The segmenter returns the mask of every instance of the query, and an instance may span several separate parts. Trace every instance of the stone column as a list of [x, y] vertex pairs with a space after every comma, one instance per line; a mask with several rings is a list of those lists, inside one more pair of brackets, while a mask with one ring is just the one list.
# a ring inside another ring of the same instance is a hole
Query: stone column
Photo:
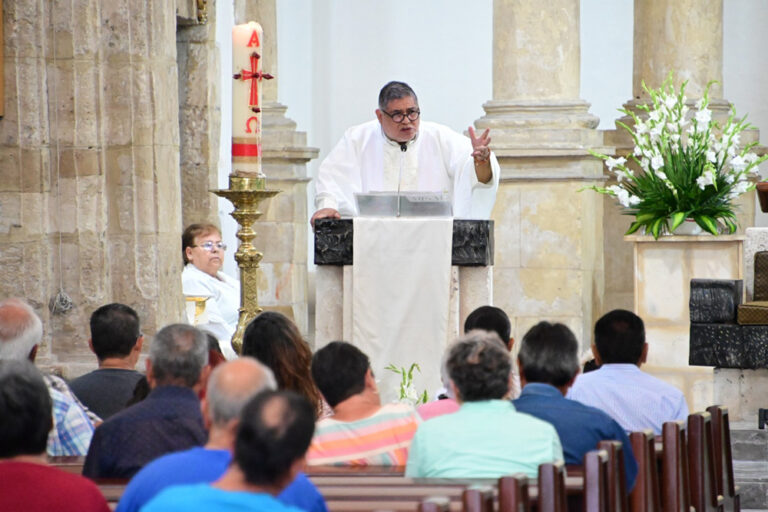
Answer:
[[285, 116], [287, 107], [279, 103], [277, 96], [278, 66], [276, 6], [275, 0], [235, 0], [235, 22], [239, 24], [252, 20], [261, 24], [264, 31], [263, 57], [264, 71], [272, 73], [277, 78], [264, 82], [263, 97], [264, 102], [262, 124], [263, 170], [267, 177], [269, 188], [282, 190], [280, 194], [266, 203], [265, 215], [254, 225], [257, 236], [254, 242], [255, 247], [264, 253], [264, 258], [260, 264], [259, 304], [266, 309], [278, 310], [293, 317], [300, 330], [305, 336], [309, 333], [308, 312], [307, 240], [308, 236], [307, 185], [310, 179], [307, 174], [306, 163], [318, 155], [318, 149], [307, 147], [306, 133], [297, 131], [295, 122]]
[[216, 8], [212, 5], [207, 10], [206, 23], [198, 22], [198, 11], [189, 5], [183, 19], [177, 11], [178, 29], [176, 36], [177, 59], [179, 68], [179, 114], [182, 226], [197, 222], [213, 222], [218, 225], [218, 197], [209, 191], [218, 188], [218, 165], [220, 150], [221, 110], [221, 92], [219, 88], [221, 70], [219, 50], [216, 45]]
[[602, 198], [591, 192], [578, 192], [582, 187], [602, 183], [602, 164], [590, 156], [586, 149], [602, 147], [602, 136], [596, 129], [598, 119], [588, 112], [589, 105], [579, 98], [580, 45], [579, 40], [579, 0], [555, 0], [547, 2], [532, 0], [494, 0], [493, 66], [493, 99], [483, 106], [487, 114], [475, 123], [478, 129], [490, 128], [493, 148], [502, 168], [501, 182], [493, 217], [496, 223], [496, 256], [493, 277], [494, 303], [506, 311], [512, 320], [514, 337], [519, 340], [532, 325], [543, 319], [563, 322], [571, 328], [584, 345], [588, 347], [590, 326], [601, 309], [603, 282], [602, 244]]
[[[138, 310], [144, 332], [150, 335], [162, 325], [183, 318], [180, 284], [180, 212], [178, 162], [178, 108], [175, 33], [176, 18], [173, 2], [76, 0], [62, 3], [21, 0], [5, 4], [4, 31], [6, 114], [0, 123], [0, 227], [4, 243], [0, 255], [0, 296], [22, 296], [32, 303], [43, 318], [45, 335], [40, 361], [60, 366], [71, 376], [96, 365], [87, 345], [89, 317], [93, 310], [108, 302], [122, 302]], [[61, 289], [73, 299], [71, 310], [50, 314], [49, 301]]]

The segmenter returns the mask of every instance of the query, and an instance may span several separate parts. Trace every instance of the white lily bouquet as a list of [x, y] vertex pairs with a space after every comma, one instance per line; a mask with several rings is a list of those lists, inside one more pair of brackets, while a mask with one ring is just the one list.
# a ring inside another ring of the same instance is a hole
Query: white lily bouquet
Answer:
[[635, 121], [632, 128], [621, 122], [617, 123], [631, 135], [635, 144], [633, 152], [625, 157], [614, 157], [590, 151], [595, 156], [604, 160], [607, 167], [616, 177], [618, 184], [605, 187], [587, 187], [600, 193], [615, 197], [626, 215], [634, 215], [635, 219], [625, 234], [631, 234], [641, 229], [657, 238], [664, 233], [672, 233], [687, 219], [692, 219], [702, 229], [714, 235], [724, 232], [733, 233], [737, 228], [733, 202], [734, 198], [756, 187], [748, 178], [758, 174], [758, 164], [768, 159], [768, 155], [759, 157], [751, 150], [758, 144], [754, 141], [739, 150], [741, 132], [752, 127], [744, 118], [737, 119], [734, 107], [723, 127], [713, 119], [709, 104], [709, 90], [714, 82], [709, 82], [693, 113], [686, 105], [685, 81], [678, 92], [673, 88], [671, 72], [660, 89], [650, 90], [643, 83], [643, 88], [650, 95], [651, 103], [637, 107], [647, 113], [647, 120], [626, 109], [619, 109]]

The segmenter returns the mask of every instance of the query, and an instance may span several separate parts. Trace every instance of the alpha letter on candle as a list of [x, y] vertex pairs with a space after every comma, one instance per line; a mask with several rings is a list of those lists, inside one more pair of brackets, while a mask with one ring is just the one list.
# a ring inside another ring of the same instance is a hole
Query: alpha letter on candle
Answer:
[[263, 39], [263, 30], [258, 23], [250, 22], [233, 28], [233, 54], [232, 123], [232, 158], [234, 175], [245, 177], [264, 177], [261, 168], [261, 110], [262, 94], [260, 83], [262, 79], [272, 79], [271, 75], [262, 72], [261, 51]]

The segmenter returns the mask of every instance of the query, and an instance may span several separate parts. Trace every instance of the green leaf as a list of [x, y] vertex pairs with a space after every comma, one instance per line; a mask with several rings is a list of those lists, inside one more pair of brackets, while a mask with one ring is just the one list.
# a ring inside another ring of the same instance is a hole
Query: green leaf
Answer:
[[665, 224], [665, 218], [661, 217], [653, 222], [650, 227], [650, 231], [656, 240], [660, 237], [661, 229]]
[[687, 216], [687, 212], [675, 212], [671, 217], [671, 221], [672, 223], [670, 227], [670, 232], [673, 232], [683, 223]]
[[694, 218], [699, 226], [714, 235], [718, 235], [717, 224], [715, 220], [711, 217], [707, 215], [696, 215]]
[[631, 224], [629, 229], [625, 232], [625, 236], [630, 235], [638, 231], [641, 226], [642, 228], [643, 224], [641, 223], [636, 221]]

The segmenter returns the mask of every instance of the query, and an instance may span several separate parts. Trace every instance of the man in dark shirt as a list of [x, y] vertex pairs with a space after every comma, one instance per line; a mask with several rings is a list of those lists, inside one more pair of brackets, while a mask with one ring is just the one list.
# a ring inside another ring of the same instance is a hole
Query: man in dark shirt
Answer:
[[126, 407], [127, 402], [132, 398], [135, 387], [142, 375], [134, 369], [140, 355], [144, 339], [140, 331], [139, 317], [133, 309], [123, 304], [113, 303], [98, 308], [90, 317], [90, 325], [91, 337], [88, 344], [98, 358], [98, 369], [71, 381], [70, 387], [80, 401], [105, 420]]
[[523, 389], [519, 398], [512, 402], [519, 412], [527, 413], [552, 424], [560, 437], [566, 464], [582, 464], [584, 454], [595, 449], [600, 440], [617, 440], [622, 442], [628, 491], [633, 487], [637, 471], [637, 466], [629, 440], [623, 428], [603, 411], [565, 398], [565, 394], [574, 381], [579, 371], [578, 343], [569, 328], [562, 324], [541, 322], [529, 330], [523, 338], [518, 356]]
[[91, 478], [130, 478], [146, 463], [166, 453], [203, 445], [207, 438], [203, 423], [199, 400], [194, 389], [204, 382], [208, 372], [208, 343], [205, 334], [192, 326], [181, 324], [172, 324], [161, 329], [153, 340], [147, 365], [147, 378], [152, 389], [146, 399], [118, 413], [97, 428], [85, 461], [83, 474]]

